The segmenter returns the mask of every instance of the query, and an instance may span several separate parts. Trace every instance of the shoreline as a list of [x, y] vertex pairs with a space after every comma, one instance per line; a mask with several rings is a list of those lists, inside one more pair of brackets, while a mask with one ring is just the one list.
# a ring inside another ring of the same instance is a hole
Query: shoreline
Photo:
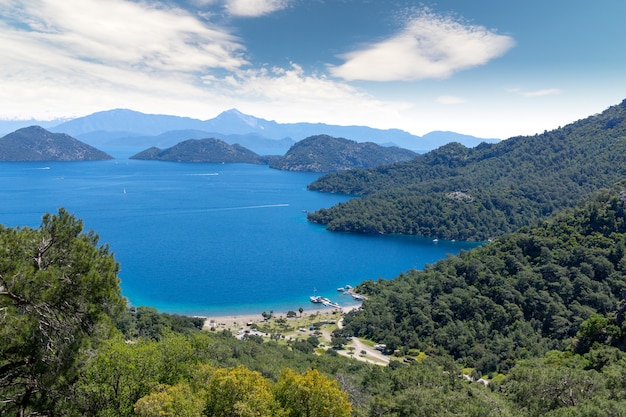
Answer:
[[[254, 314], [221, 314], [202, 316], [195, 316], [205, 319], [203, 329], [208, 330], [212, 328], [216, 330], [230, 330], [245, 329], [249, 324], [262, 323], [266, 321], [261, 312]], [[353, 310], [361, 307], [361, 303], [355, 305], [345, 306], [340, 309], [334, 308], [319, 308], [307, 309], [302, 312], [302, 317], [308, 316], [330, 314], [339, 310], [342, 316]], [[272, 318], [287, 318], [287, 312], [276, 312], [272, 314]], [[300, 313], [296, 310], [296, 318], [300, 318]]]

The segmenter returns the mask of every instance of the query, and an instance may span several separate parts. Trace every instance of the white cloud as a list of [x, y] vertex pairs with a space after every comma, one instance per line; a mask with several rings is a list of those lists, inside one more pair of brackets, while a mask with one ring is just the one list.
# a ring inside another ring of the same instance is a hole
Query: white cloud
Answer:
[[492, 59], [502, 55], [515, 45], [511, 37], [497, 34], [481, 26], [466, 25], [446, 17], [439, 16], [424, 10], [416, 17], [409, 21], [402, 32], [388, 39], [344, 55], [345, 63], [341, 65], [328, 67], [333, 75], [348, 80], [391, 81], [406, 81], [433, 78], [446, 78], [458, 71], [485, 64]]
[[110, 0], [105, 2], [94, 0], [66, 0], [62, 2], [51, 0], [27, 0], [20, 3], [14, 11], [14, 19], [19, 23], [10, 27], [2, 27], [2, 31], [13, 35], [15, 44], [1, 46], [0, 52], [4, 56], [3, 49], [12, 47], [18, 42], [25, 60], [30, 54], [35, 62], [39, 60], [40, 49], [46, 49], [61, 59], [70, 59], [136, 70], [161, 71], [193, 71], [206, 68], [223, 68], [230, 69], [246, 64], [240, 54], [243, 48], [233, 36], [218, 28], [212, 28], [182, 10], [140, 4], [122, 0]]
[[245, 106], [248, 111], [258, 116], [272, 118], [280, 115], [282, 122], [297, 122], [309, 120], [323, 120], [327, 123], [372, 125], [384, 119], [384, 125], [378, 123], [378, 127], [390, 128], [400, 121], [399, 111], [412, 107], [410, 103], [384, 101], [378, 100], [356, 88], [344, 83], [338, 82], [322, 75], [306, 73], [299, 65], [292, 63], [289, 68], [276, 67], [259, 69], [248, 69], [236, 71], [222, 78], [209, 75], [203, 78], [213, 93], [237, 98], [240, 106]]
[[461, 97], [444, 95], [445, 96], [440, 96], [436, 98], [437, 103], [447, 105], [461, 104], [466, 102], [466, 99], [465, 99]]
[[287, 8], [290, 2], [289, 0], [226, 0], [226, 8], [231, 15], [242, 17], [256, 17], [269, 14]]
[[198, 99], [202, 94], [198, 72], [215, 71], [229, 71], [248, 64], [243, 56], [244, 48], [236, 37], [220, 27], [211, 26], [182, 10], [161, 5], [117, 0], [100, 1], [96, 0], [0, 0], [0, 7], [7, 12], [0, 21], [0, 31], [3, 40], [0, 44], [0, 117], [15, 117], [30, 111], [31, 115], [43, 111], [52, 117], [113, 104], [124, 106], [124, 101], [135, 102], [142, 96], [144, 102], [157, 101], [159, 97], [173, 101]]
[[148, 113], [174, 114], [207, 119], [227, 108], [236, 107], [261, 117], [272, 118], [281, 117], [283, 121], [317, 120], [341, 124], [366, 124], [382, 114], [386, 126], [391, 127], [398, 121], [396, 104], [377, 100], [346, 84], [317, 74], [307, 74], [300, 66], [293, 64], [287, 68], [254, 68], [243, 58], [244, 48], [238, 39], [225, 30], [211, 26], [183, 10], [119, 0], [67, 0], [60, 2], [53, 0], [0, 0], [0, 7], [12, 10], [10, 18], [0, 19], [0, 60], [0, 118], [9, 119], [17, 117], [49, 119], [59, 117], [78, 116], [113, 108], [129, 108]]
[[548, 89], [544, 89], [532, 91], [524, 92], [521, 94], [526, 97], [538, 97], [551, 95], [560, 94], [561, 92], [559, 89], [555, 88], [552, 88]]
[[561, 94], [562, 92], [559, 88], [550, 88], [528, 91], [524, 90], [520, 88], [508, 88], [507, 92], [525, 97], [531, 98], [536, 97], [541, 97]]

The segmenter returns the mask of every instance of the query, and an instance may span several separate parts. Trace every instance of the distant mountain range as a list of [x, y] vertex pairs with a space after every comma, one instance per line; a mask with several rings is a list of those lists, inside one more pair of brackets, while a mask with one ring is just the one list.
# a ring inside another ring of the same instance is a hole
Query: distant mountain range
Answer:
[[104, 160], [113, 159], [113, 157], [68, 135], [59, 133], [52, 133], [42, 127], [36, 126], [23, 128], [0, 138], [0, 161], [83, 161]]
[[[499, 139], [487, 139], [450, 132], [432, 132], [421, 137], [398, 129], [381, 130], [363, 126], [341, 126], [318, 123], [289, 123], [283, 124], [244, 114], [235, 109], [225, 111], [213, 119], [203, 121], [191, 118], [175, 116], [147, 114], [125, 109], [117, 109], [96, 113], [64, 122], [55, 126], [50, 126], [51, 122], [28, 121], [29, 125], [36, 124], [47, 127], [52, 132], [65, 133], [93, 146], [169, 147], [188, 139], [218, 138], [230, 144], [237, 143], [260, 154], [284, 154], [294, 143], [311, 136], [322, 135], [345, 138], [358, 142], [371, 142], [385, 146], [396, 146], [419, 152], [426, 152], [451, 142], [458, 142], [467, 147], [474, 147], [483, 142], [492, 143], [499, 142]], [[18, 126], [15, 121], [0, 121], [0, 133], [13, 131]]]

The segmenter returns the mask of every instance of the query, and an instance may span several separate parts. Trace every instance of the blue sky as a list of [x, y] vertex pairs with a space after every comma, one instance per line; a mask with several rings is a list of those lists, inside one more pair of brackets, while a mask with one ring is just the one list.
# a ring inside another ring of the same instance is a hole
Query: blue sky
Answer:
[[626, 99], [626, 32], [623, 28], [626, 1], [530, 0], [517, 2], [498, 0], [442, 0], [436, 1], [370, 0], [0, 0], [0, 119], [46, 119], [74, 117], [115, 108], [209, 119], [230, 108], [277, 122], [313, 122], [403, 129], [419, 136], [434, 130], [447, 130], [489, 138], [541, 133], [603, 110]]

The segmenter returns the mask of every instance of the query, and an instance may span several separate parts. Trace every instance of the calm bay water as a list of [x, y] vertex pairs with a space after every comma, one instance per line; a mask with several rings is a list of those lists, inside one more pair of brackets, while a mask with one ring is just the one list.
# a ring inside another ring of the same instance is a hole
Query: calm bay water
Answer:
[[477, 245], [473, 243], [438, 241], [410, 236], [365, 236], [330, 232], [306, 221], [306, 212], [348, 200], [345, 196], [306, 191], [306, 187], [318, 174], [285, 172], [254, 165], [238, 164], [190, 164], [118, 159], [113, 161], [91, 162], [0, 163], [0, 222], [6, 226], [40, 226], [42, 214], [64, 207], [83, 221], [86, 229], [92, 229], [99, 234], [101, 243], [108, 243], [121, 267], [122, 292], [132, 305], [150, 305], [164, 312], [199, 315], [253, 313], [272, 310], [281, 311], [313, 308], [308, 297], [315, 292], [343, 305], [354, 304], [350, 297], [338, 293], [335, 288], [357, 284], [365, 279], [393, 278], [403, 271], [416, 268]]

